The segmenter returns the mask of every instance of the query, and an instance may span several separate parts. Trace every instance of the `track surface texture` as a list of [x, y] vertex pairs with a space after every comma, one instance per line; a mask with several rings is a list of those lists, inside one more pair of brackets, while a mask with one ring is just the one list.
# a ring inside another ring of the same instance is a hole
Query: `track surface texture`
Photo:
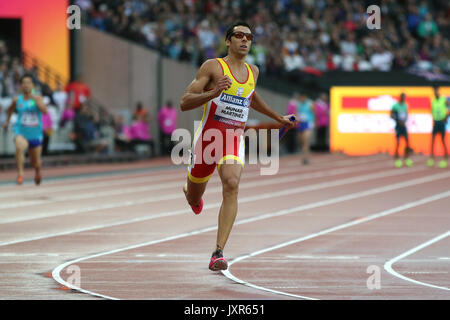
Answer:
[[314, 154], [309, 165], [302, 165], [298, 155], [281, 157], [278, 174], [261, 176], [261, 165], [246, 165], [240, 182], [238, 215], [224, 253], [229, 262], [229, 269], [223, 272], [208, 271], [209, 258], [215, 245], [218, 213], [221, 202], [221, 184], [216, 171], [210, 180], [205, 195], [203, 212], [196, 217], [187, 204], [182, 190], [187, 174], [185, 165], [174, 166], [169, 159], [157, 159], [127, 164], [80, 165], [63, 168], [44, 168], [44, 179], [39, 187], [33, 184], [33, 172], [27, 170], [23, 186], [15, 186], [15, 171], [2, 172], [0, 180], [0, 299], [165, 299], [169, 300], [312, 299], [342, 300], [353, 299], [450, 299], [450, 169], [427, 168], [425, 155], [414, 155], [414, 167], [394, 168], [393, 158], [387, 155], [353, 157], [337, 154]]

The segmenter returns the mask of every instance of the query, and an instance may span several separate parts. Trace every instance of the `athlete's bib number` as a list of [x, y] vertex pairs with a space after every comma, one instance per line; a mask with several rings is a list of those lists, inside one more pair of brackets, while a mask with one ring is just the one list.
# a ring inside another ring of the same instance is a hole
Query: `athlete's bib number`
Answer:
[[223, 118], [235, 121], [242, 122], [246, 122], [248, 118], [248, 114], [249, 108], [232, 105], [224, 103], [219, 103], [216, 110], [215, 114], [221, 118]]
[[36, 113], [23, 113], [21, 119], [21, 123], [23, 126], [32, 127], [38, 126], [38, 114]]

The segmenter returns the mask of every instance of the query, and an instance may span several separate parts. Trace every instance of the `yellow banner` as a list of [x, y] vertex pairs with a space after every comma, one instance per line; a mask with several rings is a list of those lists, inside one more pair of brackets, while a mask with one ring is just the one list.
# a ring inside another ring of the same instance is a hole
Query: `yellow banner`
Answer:
[[[431, 102], [434, 97], [433, 87], [332, 87], [330, 94], [330, 151], [335, 152], [342, 152], [349, 155], [367, 155], [379, 153], [385, 153], [394, 154], [396, 141], [395, 132], [395, 122], [390, 117], [390, 112], [393, 104], [398, 102], [401, 92], [405, 94], [408, 107], [408, 114], [407, 127], [410, 144], [414, 152], [430, 155], [431, 141], [431, 134], [433, 127], [433, 120], [431, 114]], [[435, 144], [435, 156], [443, 155], [444, 149], [438, 135]], [[450, 87], [439, 87], [440, 96], [450, 97]], [[446, 143], [450, 148], [450, 135], [446, 134]], [[448, 120], [446, 130], [450, 131], [450, 122]], [[404, 149], [404, 142], [402, 138], [400, 148]]]

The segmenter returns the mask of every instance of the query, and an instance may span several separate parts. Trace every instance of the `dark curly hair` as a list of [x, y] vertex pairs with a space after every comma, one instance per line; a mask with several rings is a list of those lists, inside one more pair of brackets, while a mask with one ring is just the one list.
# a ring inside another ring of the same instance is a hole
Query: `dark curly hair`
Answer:
[[238, 21], [230, 25], [226, 31], [226, 40], [231, 40], [232, 34], [236, 26], [243, 26], [248, 27], [251, 31], [251, 28], [248, 23], [247, 23], [244, 21]]

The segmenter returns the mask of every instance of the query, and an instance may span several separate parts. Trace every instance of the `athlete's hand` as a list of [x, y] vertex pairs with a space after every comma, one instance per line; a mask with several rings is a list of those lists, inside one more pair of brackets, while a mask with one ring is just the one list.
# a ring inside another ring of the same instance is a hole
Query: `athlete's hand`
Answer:
[[222, 91], [226, 90], [230, 88], [232, 84], [232, 80], [226, 75], [225, 75], [221, 77], [217, 83], [215, 88], [214, 89], [213, 93], [214, 97], [218, 97], [222, 92]]
[[9, 121], [5, 121], [2, 126], [3, 129], [7, 129], [9, 125]]
[[[289, 114], [291, 115], [286, 115], [281, 117], [279, 121], [280, 122], [284, 125], [289, 129], [294, 127], [298, 125], [298, 121], [297, 117], [293, 114]], [[295, 121], [291, 121], [290, 118], [293, 117], [295, 118]]]

